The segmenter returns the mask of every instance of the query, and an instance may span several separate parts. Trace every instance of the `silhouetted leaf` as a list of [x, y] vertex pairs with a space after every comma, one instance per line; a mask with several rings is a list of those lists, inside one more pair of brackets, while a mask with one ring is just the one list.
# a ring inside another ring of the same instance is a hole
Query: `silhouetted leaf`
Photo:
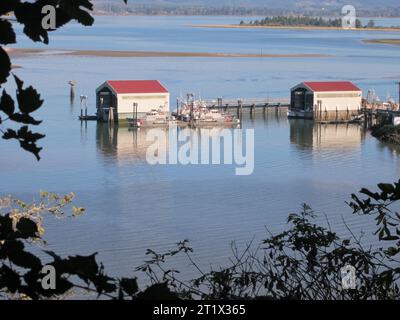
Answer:
[[82, 256], [76, 255], [78, 256], [69, 257], [66, 259], [56, 259], [53, 264], [58, 271], [58, 272], [63, 273], [73, 274], [78, 276], [87, 283], [96, 276], [99, 272], [99, 267], [95, 259], [96, 253], [89, 256]]
[[2, 96], [0, 100], [0, 110], [2, 111], [9, 116], [10, 116], [14, 113], [15, 107], [13, 99], [7, 94], [5, 90], [3, 90]]
[[395, 190], [394, 186], [391, 184], [380, 183], [379, 185], [378, 183], [378, 187], [384, 192], [388, 194], [393, 193]]
[[31, 116], [27, 114], [15, 113], [9, 116], [10, 120], [20, 123], [27, 124], [38, 125], [43, 122], [39, 120], [36, 120]]
[[7, 288], [10, 292], [15, 293], [17, 292], [19, 287], [20, 287], [21, 282], [20, 277], [18, 273], [7, 266], [3, 264], [1, 268], [0, 269], [0, 288]]
[[32, 133], [34, 132], [28, 130], [28, 126], [23, 126], [17, 132], [13, 131], [15, 130], [9, 129], [4, 133], [3, 138], [6, 139], [17, 139], [19, 142], [21, 147], [26, 150], [32, 153], [36, 156], [37, 160], [40, 160], [39, 152], [43, 149], [39, 148], [36, 144], [37, 140], [44, 138], [46, 136], [39, 133]]
[[[0, 241], [2, 241], [8, 239], [14, 239], [15, 237], [14, 231], [13, 228], [13, 221], [9, 214], [5, 215], [0, 215]], [[0, 249], [1, 251], [1, 247], [0, 245]]]
[[7, 129], [7, 130], [3, 135], [3, 139], [9, 140], [10, 139], [18, 139], [18, 135], [17, 135], [16, 131], [15, 131], [11, 129]]
[[9, 240], [4, 243], [1, 248], [7, 255], [9, 260], [16, 265], [23, 268], [34, 269], [41, 269], [41, 262], [39, 258], [32, 254], [24, 250], [24, 245], [21, 241], [17, 240]]
[[361, 189], [360, 193], [364, 194], [374, 199], [374, 200], [378, 200], [380, 199], [380, 195], [378, 193], [374, 193], [369, 190], [365, 188], [364, 188], [362, 189]]
[[3, 1], [5, 0], [1, 1], [0, 2], [0, 15], [4, 15], [5, 14], [13, 11], [15, 7], [20, 1], [21, 0], [11, 0]]
[[17, 222], [16, 227], [19, 232], [18, 236], [25, 239], [30, 238], [34, 238], [38, 236], [38, 227], [36, 223], [30, 219], [26, 218], [22, 218]]
[[120, 285], [124, 292], [128, 294], [130, 296], [132, 296], [138, 292], [139, 288], [138, 289], [137, 279], [135, 278], [130, 279], [128, 278], [122, 278], [120, 282]]
[[144, 291], [138, 294], [138, 298], [144, 300], [178, 300], [179, 298], [176, 293], [171, 292], [169, 288], [168, 287], [167, 283], [158, 283], [149, 287]]
[[392, 257], [396, 255], [400, 252], [400, 248], [390, 247], [389, 247], [386, 252], [388, 255]]
[[20, 141], [20, 146], [27, 151], [28, 151], [35, 155], [36, 158], [39, 162], [40, 158], [39, 154], [42, 149], [42, 148], [37, 146], [34, 142], [28, 141]]
[[14, 31], [10, 22], [2, 19], [0, 19], [0, 44], [11, 44], [16, 42], [16, 36]]
[[5, 83], [10, 73], [11, 67], [11, 62], [8, 55], [2, 47], [0, 47], [0, 87], [2, 83]]
[[29, 88], [24, 89], [20, 88], [17, 92], [17, 98], [19, 106], [20, 111], [23, 113], [27, 114], [35, 111], [41, 107], [44, 101], [40, 99], [40, 94], [31, 86], [27, 87]]
[[91, 11], [92, 9], [93, 11], [93, 4], [88, 0], [61, 0], [60, 3], [60, 9], [64, 11], [72, 18], [76, 20], [83, 25], [88, 26], [92, 25], [94, 21], [93, 17], [90, 14], [87, 10]]
[[14, 74], [13, 75], [14, 79], [16, 83], [18, 90], [22, 90], [24, 82], [20, 79]]
[[40, 3], [43, 1], [38, 1], [34, 3], [23, 2], [17, 5], [14, 11], [15, 16], [18, 22], [24, 25], [23, 32], [32, 40], [36, 42], [42, 42], [48, 44], [49, 41], [48, 36], [48, 32], [42, 28], [42, 21], [43, 17], [42, 10], [44, 3]]

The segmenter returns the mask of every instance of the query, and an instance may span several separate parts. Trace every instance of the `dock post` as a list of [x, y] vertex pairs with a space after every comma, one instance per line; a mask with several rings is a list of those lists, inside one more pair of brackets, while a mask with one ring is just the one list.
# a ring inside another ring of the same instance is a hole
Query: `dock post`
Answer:
[[108, 119], [110, 124], [112, 124], [114, 121], [114, 114], [113, 107], [110, 107], [109, 110], [109, 115]]
[[75, 91], [76, 81], [72, 80], [71, 79], [68, 83], [70, 86], [70, 101], [73, 102], [75, 97]]
[[322, 120], [322, 102], [323, 101], [319, 100], [319, 120]]
[[135, 103], [135, 117], [137, 123], [138, 120], [138, 103]]
[[134, 102], [132, 106], [132, 114], [133, 126], [136, 127], [137, 125], [137, 118], [136, 107], [136, 103]]
[[398, 82], [399, 90], [399, 106], [398, 104], [399, 108], [398, 110], [400, 110], [400, 82]]
[[85, 102], [85, 116], [87, 117], [88, 116], [87, 109], [87, 97], [86, 95], [84, 100]]
[[253, 115], [255, 111], [255, 105], [254, 103], [251, 107], [251, 115]]

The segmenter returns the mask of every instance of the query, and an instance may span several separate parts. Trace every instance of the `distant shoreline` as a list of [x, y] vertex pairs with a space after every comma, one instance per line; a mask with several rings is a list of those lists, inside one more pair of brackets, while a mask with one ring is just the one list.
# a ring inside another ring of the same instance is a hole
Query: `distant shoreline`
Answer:
[[234, 29], [275, 29], [280, 30], [278, 29], [295, 30], [315, 30], [338, 31], [364, 31], [385, 32], [400, 32], [400, 28], [385, 27], [363, 28], [344, 29], [340, 27], [329, 27], [307, 26], [266, 26], [268, 25], [262, 26], [245, 25], [233, 24], [200, 24], [198, 25], [190, 25], [191, 27], [200, 28], [218, 28], [229, 29], [227, 28]]
[[131, 58], [150, 57], [167, 57], [212, 58], [212, 57], [217, 58], [318, 58], [333, 57], [333, 55], [315, 54], [258, 54], [236, 53], [224, 53], [180, 52], [141, 51], [121, 51], [99, 50], [71, 50], [39, 49], [28, 49], [8, 48], [8, 52], [12, 58], [20, 58], [34, 56], [44, 56], [48, 55], [55, 56], [82, 56], [99, 57], [122, 58], [126, 58], [133, 57]]

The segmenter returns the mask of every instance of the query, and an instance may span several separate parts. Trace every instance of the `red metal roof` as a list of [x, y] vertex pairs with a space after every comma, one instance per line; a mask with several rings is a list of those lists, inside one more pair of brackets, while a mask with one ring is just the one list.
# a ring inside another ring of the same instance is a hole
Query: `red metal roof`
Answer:
[[108, 80], [107, 83], [119, 94], [142, 93], [168, 93], [168, 91], [159, 81], [155, 80]]
[[303, 84], [312, 90], [312, 91], [317, 92], [348, 91], [361, 91], [361, 89], [356, 86], [352, 83], [348, 81], [340, 81], [336, 82], [304, 82]]

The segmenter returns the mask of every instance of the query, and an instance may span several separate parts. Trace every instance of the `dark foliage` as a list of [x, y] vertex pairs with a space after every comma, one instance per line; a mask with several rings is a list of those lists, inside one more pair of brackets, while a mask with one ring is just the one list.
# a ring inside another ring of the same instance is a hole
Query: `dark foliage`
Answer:
[[374, 126], [371, 130], [371, 134], [378, 139], [384, 142], [386, 142], [396, 144], [400, 144], [400, 126], [395, 126], [391, 124], [387, 124], [383, 123], [385, 124]]
[[[90, 13], [94, 9], [90, 0], [38, 0], [31, 2], [25, 2], [21, 0], [1, 0], [0, 6], [0, 88], [7, 80], [10, 75], [12, 66], [7, 52], [2, 46], [16, 43], [16, 36], [9, 18], [3, 15], [8, 14], [13, 14], [15, 18], [11, 19], [23, 26], [23, 33], [33, 41], [38, 42], [49, 43], [49, 31], [42, 28], [42, 19], [46, 15], [42, 13], [42, 8], [47, 5], [53, 5], [56, 9], [56, 28], [61, 27], [73, 20], [77, 21], [84, 26], [89, 26], [93, 24], [94, 20]], [[3, 139], [17, 139], [22, 148], [34, 154], [39, 161], [41, 148], [37, 146], [37, 142], [45, 136], [43, 134], [35, 133], [28, 129], [28, 125], [38, 126], [42, 121], [35, 120], [31, 114], [37, 110], [42, 106], [43, 102], [36, 90], [32, 87], [23, 88], [23, 82], [14, 76], [17, 85], [16, 94], [18, 105], [18, 111], [15, 111], [15, 103], [12, 97], [3, 89], [0, 105], [0, 129]], [[7, 120], [19, 124], [24, 124], [19, 130], [5, 129], [3, 126]]]
[[[61, 297], [73, 291], [84, 290], [111, 299], [290, 299], [313, 300], [391, 300], [400, 298], [399, 282], [400, 274], [399, 260], [400, 250], [400, 213], [395, 210], [400, 200], [400, 181], [393, 184], [378, 184], [379, 190], [374, 192], [363, 188], [359, 195], [353, 194], [349, 205], [353, 210], [354, 214], [371, 216], [375, 219], [377, 226], [376, 234], [378, 241], [384, 244], [378, 248], [364, 247], [361, 238], [355, 236], [349, 228], [350, 238], [341, 238], [327, 226], [317, 225], [314, 221], [315, 213], [305, 204], [301, 213], [288, 215], [289, 229], [276, 235], [271, 234], [255, 249], [251, 243], [242, 253], [234, 246], [230, 265], [220, 269], [203, 272], [191, 255], [193, 251], [188, 245], [187, 241], [180, 242], [176, 249], [162, 254], [147, 250], [149, 260], [135, 270], [146, 273], [149, 280], [147, 288], [140, 290], [136, 277], [113, 278], [107, 275], [102, 264], [96, 262], [96, 254], [63, 258], [51, 251], [45, 251], [53, 260], [45, 264], [54, 267], [57, 272], [56, 290], [44, 290], [41, 284], [43, 261], [26, 249], [27, 245], [41, 240], [42, 233], [41, 220], [28, 212], [37, 212], [38, 207], [54, 214], [62, 215], [61, 207], [72, 201], [72, 195], [63, 198], [52, 197], [61, 203], [50, 208], [21, 205], [22, 210], [14, 210], [0, 216], [0, 296], [16, 298], [43, 299]], [[165, 268], [167, 260], [171, 259], [182, 253], [200, 274], [198, 278], [188, 281], [179, 280], [179, 270]], [[356, 267], [357, 290], [343, 290], [340, 271], [346, 264]], [[81, 212], [83, 208], [74, 208], [75, 213]]]

